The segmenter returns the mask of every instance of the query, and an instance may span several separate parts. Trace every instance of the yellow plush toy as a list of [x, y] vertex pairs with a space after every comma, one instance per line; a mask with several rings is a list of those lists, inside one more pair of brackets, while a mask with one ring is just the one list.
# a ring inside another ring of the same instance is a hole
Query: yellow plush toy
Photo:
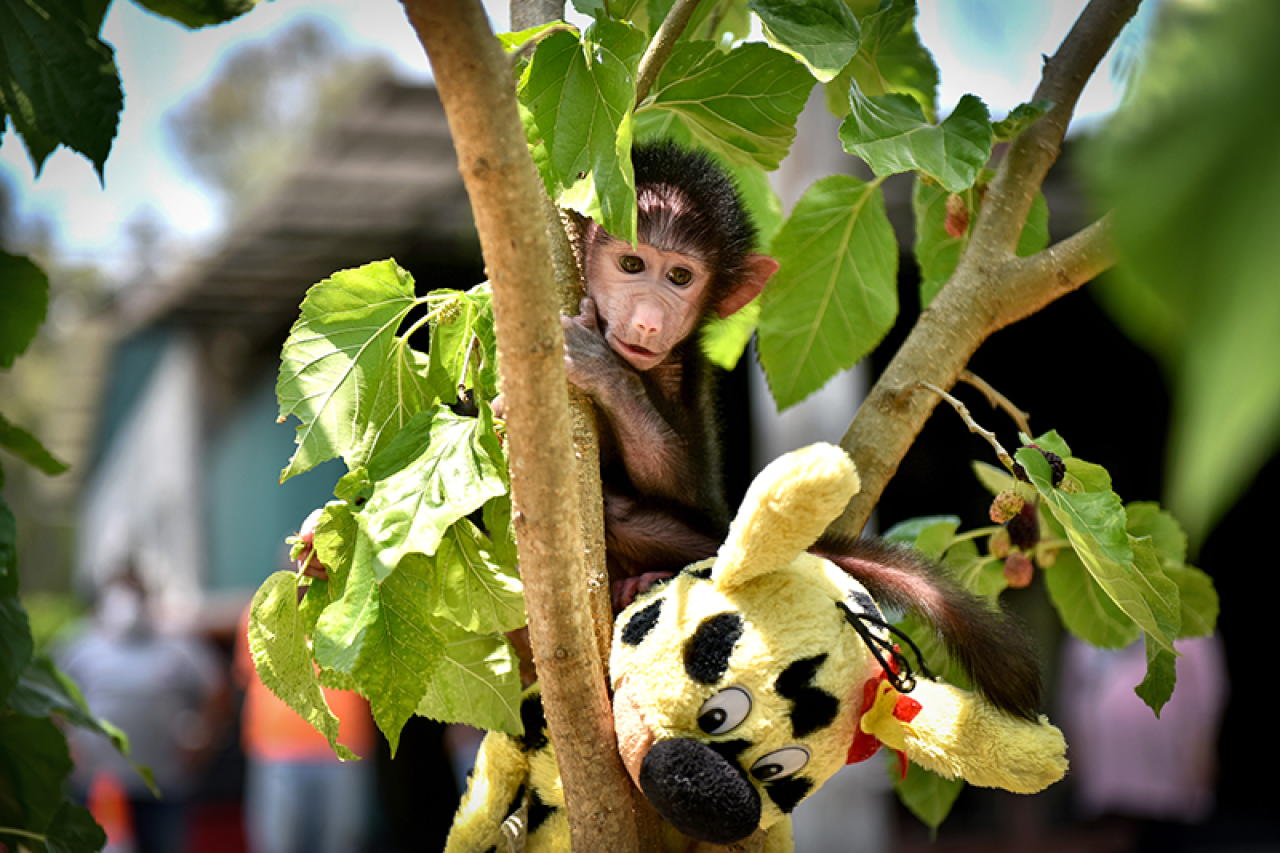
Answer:
[[[1061, 779], [1066, 770], [1065, 741], [1047, 719], [1024, 719], [1004, 713], [978, 695], [898, 669], [893, 638], [873, 597], [841, 568], [806, 551], [859, 489], [854, 465], [840, 448], [818, 444], [781, 457], [757, 476], [716, 558], [690, 566], [669, 581], [648, 590], [616, 618], [610, 671], [620, 753], [633, 779], [668, 825], [689, 838], [721, 845], [741, 841], [759, 829], [769, 830], [768, 851], [791, 851], [790, 812], [847, 762], [868, 758], [883, 744], [942, 776], [1021, 793], [1034, 793]], [[559, 777], [535, 688], [525, 699], [525, 736], [487, 735], [446, 849], [453, 853], [569, 851], [569, 838]], [[672, 850], [685, 843], [672, 832]]]

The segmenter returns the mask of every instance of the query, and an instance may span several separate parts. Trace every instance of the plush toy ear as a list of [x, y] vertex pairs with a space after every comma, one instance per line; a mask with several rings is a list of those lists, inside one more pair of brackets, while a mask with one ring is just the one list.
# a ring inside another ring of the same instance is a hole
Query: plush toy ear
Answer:
[[818, 539], [830, 522], [837, 517], [861, 485], [853, 462], [843, 450], [833, 445], [818, 443], [779, 457], [756, 476], [731, 526], [728, 538], [718, 554], [711, 577], [721, 589], [736, 587], [760, 575], [788, 565]]

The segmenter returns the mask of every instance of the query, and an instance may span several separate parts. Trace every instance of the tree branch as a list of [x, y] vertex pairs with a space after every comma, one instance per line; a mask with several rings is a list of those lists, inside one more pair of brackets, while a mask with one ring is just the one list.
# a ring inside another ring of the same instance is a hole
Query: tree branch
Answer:
[[678, 0], [670, 10], [651, 41], [640, 61], [637, 77], [635, 103], [637, 107], [647, 97], [662, 67], [674, 48], [676, 42], [688, 23], [700, 0]]
[[491, 285], [501, 375], [506, 402], [514, 516], [532, 645], [539, 670], [549, 730], [559, 758], [574, 849], [641, 850], [632, 795], [638, 795], [618, 757], [600, 646], [591, 615], [582, 530], [577, 522], [581, 509], [559, 315], [563, 299], [556, 288], [551, 244], [541, 211], [545, 194], [527, 149], [507, 58], [491, 32], [481, 3], [450, 0], [402, 0], [409, 19], [428, 54], [453, 136], [460, 170], [469, 194]]
[[831, 527], [834, 533], [857, 535], [939, 399], [936, 394], [913, 392], [922, 382], [949, 390], [981, 343], [994, 332], [1025, 317], [1086, 282], [1116, 262], [1110, 239], [1109, 218], [1098, 221], [1078, 234], [1030, 258], [1017, 259], [1013, 252], [1036, 193], [1057, 156], [1081, 90], [1127, 21], [1135, 14], [1140, 0], [1091, 0], [1053, 57], [1047, 61], [1035, 98], [1050, 98], [1055, 106], [1012, 143], [986, 194], [969, 244], [951, 279], [925, 311], [870, 393], [840, 443], [857, 464], [863, 488]]

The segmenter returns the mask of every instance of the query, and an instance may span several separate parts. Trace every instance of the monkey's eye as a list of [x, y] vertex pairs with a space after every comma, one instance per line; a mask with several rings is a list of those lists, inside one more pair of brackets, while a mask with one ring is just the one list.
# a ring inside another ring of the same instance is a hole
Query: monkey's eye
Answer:
[[618, 262], [619, 266], [624, 272], [631, 273], [638, 273], [643, 272], [645, 268], [645, 264], [642, 258], [634, 255], [623, 255]]
[[806, 766], [810, 759], [810, 753], [805, 747], [793, 746], [777, 750], [757, 760], [752, 766], [750, 771], [752, 776], [762, 782], [772, 781], [790, 776], [798, 772]]
[[687, 286], [692, 281], [693, 275], [689, 269], [682, 267], [675, 267], [669, 271], [667, 278], [674, 284], [681, 287]]
[[734, 686], [721, 691], [706, 701], [701, 707], [698, 714], [698, 726], [703, 732], [713, 735], [723, 734], [736, 728], [743, 722], [751, 711], [752, 701], [750, 694], [743, 688]]

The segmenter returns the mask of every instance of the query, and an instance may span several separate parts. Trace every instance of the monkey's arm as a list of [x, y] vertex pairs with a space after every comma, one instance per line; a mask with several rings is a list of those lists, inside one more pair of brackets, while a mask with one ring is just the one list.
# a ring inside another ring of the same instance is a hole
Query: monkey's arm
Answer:
[[1039, 714], [1041, 687], [1038, 661], [1023, 629], [1007, 615], [967, 591], [913, 551], [875, 539], [827, 536], [820, 539], [809, 551], [830, 560], [860, 582], [883, 607], [914, 611], [935, 626], [948, 652], [973, 681], [976, 689], [998, 708], [1014, 716], [1035, 721]]
[[[611, 348], [598, 327], [594, 306], [584, 299], [582, 313], [576, 318], [562, 318], [566, 342], [566, 369], [570, 382], [592, 397], [607, 418], [628, 476], [638, 492], [703, 509], [721, 509], [713, 505], [719, 487], [714, 481], [713, 448], [708, 446], [705, 426], [700, 427], [692, 420], [678, 424], [659, 410], [639, 373], [624, 363]], [[689, 380], [676, 369], [670, 379], [676, 397], [680, 383]]]

